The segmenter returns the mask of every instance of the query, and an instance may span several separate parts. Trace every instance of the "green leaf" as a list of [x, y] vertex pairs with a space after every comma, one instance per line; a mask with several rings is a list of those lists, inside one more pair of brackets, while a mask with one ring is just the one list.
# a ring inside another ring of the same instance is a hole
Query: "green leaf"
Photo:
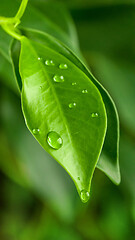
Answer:
[[97, 165], [97, 169], [98, 168], [104, 172], [114, 183], [119, 184], [120, 182], [119, 158], [119, 121], [117, 111], [114, 103], [112, 99], [108, 93], [89, 71], [78, 59], [67, 47], [62, 44], [57, 40], [47, 34], [43, 34], [42, 32], [33, 31], [31, 30], [27, 30], [29, 31], [24, 31], [24, 33], [27, 37], [45, 45], [56, 50], [58, 52], [70, 60], [90, 78], [99, 90], [104, 102], [106, 110], [107, 116], [107, 131], [104, 144], [102, 153]]
[[[46, 46], [27, 39], [26, 37], [22, 37], [21, 43], [20, 66], [19, 64], [22, 81], [22, 93], [21, 97], [23, 113], [26, 120], [26, 125], [45, 150], [51, 154], [66, 170], [69, 173], [73, 180], [83, 201], [88, 201], [87, 197], [90, 190], [91, 179], [101, 151], [106, 131], [106, 114], [103, 102], [100, 93], [88, 77], [72, 62], [53, 49]], [[60, 68], [60, 64], [64, 64], [67, 66], [65, 70]]]
[[[106, 90], [105, 90], [89, 72], [80, 61], [78, 61], [77, 57], [68, 49], [58, 41], [49, 35], [44, 33], [31, 30], [27, 30], [29, 31], [24, 31], [24, 33], [28, 38], [32, 39], [37, 42], [41, 43], [49, 47], [54, 49], [62, 55], [69, 59], [71, 61], [86, 74], [93, 82], [96, 85], [100, 92], [104, 101], [105, 106], [106, 108], [108, 123], [106, 136], [104, 144], [102, 153], [97, 165], [97, 167], [105, 173], [111, 180], [117, 184], [120, 182], [119, 160], [118, 151], [119, 153], [119, 123], [118, 118], [117, 111], [113, 102]], [[19, 74], [19, 69], [17, 64], [16, 68]], [[13, 62], [15, 61], [13, 56]], [[18, 52], [18, 57], [19, 55], [19, 50]], [[20, 79], [17, 80], [20, 81]]]
[[119, 160], [119, 121], [117, 111], [114, 103], [112, 99], [108, 93], [102, 86], [93, 76], [83, 64], [81, 64], [77, 57], [68, 49], [67, 49], [63, 44], [61, 49], [60, 47], [60, 42], [55, 40], [50, 36], [47, 34], [43, 34], [39, 32], [31, 31], [25, 31], [25, 34], [30, 38], [35, 40], [36, 41], [46, 45], [51, 48], [53, 47], [54, 48], [63, 55], [65, 56], [71, 61], [87, 75], [93, 82], [99, 90], [104, 102], [106, 108], [107, 116], [107, 131], [104, 144], [102, 153], [97, 165], [97, 167], [105, 173], [114, 183], [119, 184], [120, 182]]

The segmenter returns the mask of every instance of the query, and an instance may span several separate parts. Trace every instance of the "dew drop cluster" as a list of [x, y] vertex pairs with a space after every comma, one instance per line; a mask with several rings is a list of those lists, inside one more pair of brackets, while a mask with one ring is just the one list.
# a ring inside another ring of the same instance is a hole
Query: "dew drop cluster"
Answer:
[[40, 130], [38, 129], [33, 129], [32, 131], [34, 135], [35, 135], [39, 134]]
[[75, 108], [76, 107], [76, 103], [74, 102], [75, 103], [70, 103], [69, 106], [69, 108]]
[[83, 89], [82, 92], [83, 93], [85, 94], [89, 92], [88, 91], [87, 89]]
[[98, 117], [98, 113], [96, 112], [94, 113], [92, 113], [91, 116], [93, 118], [97, 118]]
[[62, 69], [67, 69], [68, 68], [67, 64], [63, 64], [63, 63], [59, 65], [59, 68]]
[[45, 63], [45, 65], [50, 66], [55, 66], [55, 65], [53, 61], [54, 60], [46, 60]]
[[54, 82], [64, 82], [64, 76], [60, 75], [62, 76], [56, 75], [53, 77]]

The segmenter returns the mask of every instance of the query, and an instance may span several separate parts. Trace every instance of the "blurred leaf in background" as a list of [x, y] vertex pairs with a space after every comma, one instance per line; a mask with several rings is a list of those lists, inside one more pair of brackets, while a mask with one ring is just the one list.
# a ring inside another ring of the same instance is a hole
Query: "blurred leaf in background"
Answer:
[[[25, 240], [29, 239], [38, 240], [50, 239], [51, 240], [65, 240], [69, 239], [78, 240], [133, 240], [135, 235], [135, 120], [135, 70], [134, 66], [135, 52], [135, 0], [111, 0], [113, 1], [103, 0], [80, 1], [76, 0], [62, 1], [62, 8], [59, 1], [54, 2], [41, 0], [31, 0], [27, 11], [22, 20], [23, 27], [43, 30], [48, 31], [55, 37], [61, 32], [61, 40], [70, 47], [73, 46], [72, 50], [80, 54], [78, 47], [78, 39], [84, 56], [90, 68], [95, 76], [106, 88], [111, 94], [117, 106], [120, 117], [121, 129], [120, 154], [120, 162], [122, 177], [122, 182], [119, 187], [113, 185], [107, 177], [97, 169], [94, 175], [94, 180], [92, 186], [92, 194], [90, 202], [84, 206], [79, 200], [74, 186], [67, 174], [50, 156], [45, 154], [43, 150], [36, 141], [26, 129], [20, 108], [20, 102], [17, 85], [13, 75], [9, 51], [9, 44], [13, 40], [0, 29], [0, 181], [1, 185], [0, 190], [0, 239], [5, 240]], [[0, 3], [0, 15], [9, 16], [14, 16], [18, 8], [20, 1], [5, 0]], [[77, 28], [78, 38], [77, 37], [74, 24], [69, 14], [63, 5], [68, 7]], [[51, 21], [56, 24], [50, 24]]]

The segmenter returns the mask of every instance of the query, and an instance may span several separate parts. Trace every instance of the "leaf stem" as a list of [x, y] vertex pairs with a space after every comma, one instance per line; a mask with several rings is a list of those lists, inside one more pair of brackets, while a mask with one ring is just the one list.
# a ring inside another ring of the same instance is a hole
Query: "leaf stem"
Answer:
[[17, 24], [20, 24], [20, 20], [22, 17], [24, 13], [28, 3], [28, 0], [22, 0], [21, 4], [17, 13], [15, 16], [16, 17], [11, 18], [7, 18], [2, 16], [0, 16], [0, 24], [3, 29], [11, 36], [20, 41], [22, 36], [21, 35], [17, 29], [15, 28], [19, 25]]
[[28, 0], [22, 0], [21, 4], [17, 13], [15, 17], [15, 18], [20, 19], [21, 19], [24, 13], [28, 3]]

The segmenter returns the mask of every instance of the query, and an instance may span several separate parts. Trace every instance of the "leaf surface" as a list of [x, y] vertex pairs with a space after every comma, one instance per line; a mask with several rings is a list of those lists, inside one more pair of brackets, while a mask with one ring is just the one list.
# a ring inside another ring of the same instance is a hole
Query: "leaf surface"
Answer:
[[[87, 75], [93, 82], [96, 85], [100, 92], [104, 101], [104, 102], [106, 109], [108, 122], [107, 127], [107, 131], [103, 148], [102, 153], [98, 162], [97, 167], [105, 173], [114, 183], [118, 184], [120, 181], [119, 160], [118, 151], [119, 153], [119, 121], [117, 113], [117, 111], [113, 102], [113, 101], [107, 92], [102, 86], [92, 75], [78, 59], [70, 50], [54, 38], [47, 34], [43, 34], [42, 32], [39, 32], [31, 30], [26, 30], [25, 29], [24, 34], [35, 41], [43, 44], [49, 47], [54, 49], [62, 55], [69, 59], [71, 61]], [[18, 66], [16, 66], [17, 71], [19, 72]], [[17, 80], [20, 81], [20, 78]], [[14, 57], [13, 60], [14, 62]]]
[[[23, 37], [21, 41], [20, 67], [20, 73], [22, 80], [22, 93], [21, 97], [23, 113], [26, 120], [27, 127], [39, 142], [45, 150], [51, 154], [66, 170], [72, 178], [81, 196], [82, 200], [86, 201], [87, 194], [90, 190], [91, 179], [101, 151], [106, 131], [106, 113], [102, 99], [102, 98], [98, 90], [84, 72], [83, 72], [65, 57], [51, 48]], [[61, 69], [60, 64], [66, 65], [67, 69]], [[51, 60], [51, 65], [47, 62]]]

